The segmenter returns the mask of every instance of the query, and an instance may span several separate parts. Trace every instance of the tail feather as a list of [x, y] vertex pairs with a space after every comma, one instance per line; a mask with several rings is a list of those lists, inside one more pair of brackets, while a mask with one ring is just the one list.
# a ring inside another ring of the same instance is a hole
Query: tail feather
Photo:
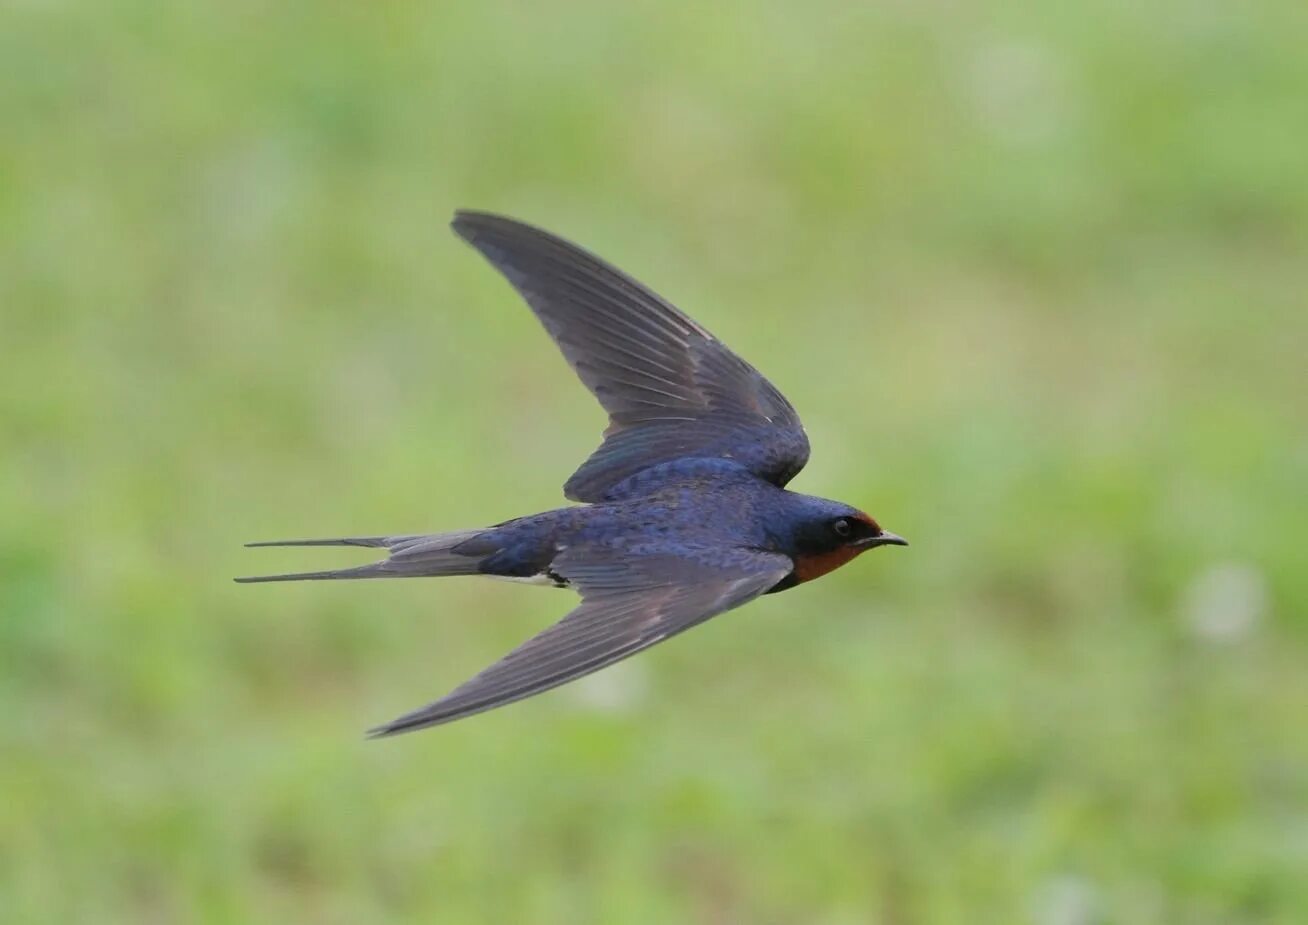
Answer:
[[455, 551], [460, 546], [482, 534], [484, 529], [425, 535], [400, 535], [384, 537], [358, 537], [312, 540], [269, 541], [246, 544], [251, 547], [280, 546], [350, 546], [384, 548], [390, 552], [389, 558], [372, 564], [342, 569], [234, 578], [237, 583], [252, 583], [285, 581], [440, 576], [477, 574], [480, 562], [491, 550], [482, 545]]
[[387, 563], [383, 562], [363, 566], [345, 569], [257, 576], [238, 577], [232, 580], [238, 583], [254, 583], [309, 580], [350, 579], [385, 577], [389, 574], [382, 567]]
[[414, 537], [379, 537], [358, 537], [323, 539], [311, 539], [251, 542], [244, 545], [248, 548], [267, 547], [316, 546], [346, 546], [369, 547], [387, 547], [390, 543]]

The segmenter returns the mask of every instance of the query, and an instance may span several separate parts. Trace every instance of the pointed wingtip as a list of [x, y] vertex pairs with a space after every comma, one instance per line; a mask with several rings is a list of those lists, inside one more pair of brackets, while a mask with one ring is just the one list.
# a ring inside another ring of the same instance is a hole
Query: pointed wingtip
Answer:
[[503, 215], [485, 211], [466, 209], [457, 209], [449, 226], [461, 238], [471, 244], [477, 245], [477, 239], [483, 239], [487, 236], [524, 235], [555, 239], [554, 235], [534, 225]]
[[447, 723], [471, 714], [461, 713], [442, 713], [434, 709], [438, 701], [421, 709], [402, 715], [391, 721], [368, 729], [365, 734], [367, 739], [387, 738], [418, 731]]
[[455, 233], [466, 240], [477, 225], [484, 224], [486, 220], [495, 220], [498, 216], [476, 210], [464, 209], [456, 209], [449, 225]]
[[373, 740], [391, 737], [405, 731], [403, 728], [397, 728], [393, 722], [372, 727], [366, 730], [365, 735], [365, 740]]

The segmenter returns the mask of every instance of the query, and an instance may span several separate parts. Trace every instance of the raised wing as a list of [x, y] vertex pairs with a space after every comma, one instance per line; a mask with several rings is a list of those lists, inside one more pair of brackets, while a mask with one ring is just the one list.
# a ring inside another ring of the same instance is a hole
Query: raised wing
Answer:
[[441, 699], [369, 732], [373, 736], [388, 736], [449, 722], [538, 694], [615, 663], [767, 591], [791, 571], [794, 563], [784, 555], [749, 550], [653, 551], [638, 555], [600, 547], [564, 550], [550, 568], [568, 579], [584, 599], [571, 613]]
[[603, 443], [564, 485], [565, 495], [576, 501], [601, 501], [616, 484], [650, 466], [687, 456], [731, 458], [761, 478], [783, 486], [801, 470], [809, 456], [809, 443], [795, 409], [773, 385], [697, 323], [644, 286], [585, 250], [546, 232], [507, 218], [473, 212], [458, 212], [452, 224], [455, 231], [476, 248], [510, 281], [531, 307], [575, 371], [611, 416]]

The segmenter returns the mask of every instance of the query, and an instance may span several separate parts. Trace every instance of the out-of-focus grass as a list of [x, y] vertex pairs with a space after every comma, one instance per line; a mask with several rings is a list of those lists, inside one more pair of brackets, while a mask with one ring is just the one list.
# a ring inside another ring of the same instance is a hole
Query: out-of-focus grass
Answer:
[[[12, 4], [0, 14], [0, 914], [5, 922], [1124, 922], [1300, 922], [1308, 918], [1308, 568], [1306, 564], [1308, 287], [1308, 10], [1302, 3], [1005, 5], [683, 4], [172, 4]], [[457, 528], [558, 505], [560, 483], [596, 442], [602, 417], [508, 287], [443, 229], [455, 206], [498, 209], [539, 222], [595, 248], [680, 303], [772, 377], [806, 416], [816, 456], [795, 487], [864, 505], [914, 546], [875, 554], [814, 586], [759, 602], [589, 683], [418, 737], [364, 743], [359, 730], [441, 693], [569, 606], [567, 596], [468, 581], [236, 588], [229, 576], [348, 559], [240, 549], [245, 539]]]

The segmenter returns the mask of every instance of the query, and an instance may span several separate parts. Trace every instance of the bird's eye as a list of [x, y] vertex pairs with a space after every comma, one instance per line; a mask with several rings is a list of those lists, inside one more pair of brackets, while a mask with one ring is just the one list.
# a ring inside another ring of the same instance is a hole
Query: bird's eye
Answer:
[[838, 518], [832, 524], [832, 530], [838, 537], [845, 538], [849, 537], [853, 530], [851, 521], [847, 518]]

